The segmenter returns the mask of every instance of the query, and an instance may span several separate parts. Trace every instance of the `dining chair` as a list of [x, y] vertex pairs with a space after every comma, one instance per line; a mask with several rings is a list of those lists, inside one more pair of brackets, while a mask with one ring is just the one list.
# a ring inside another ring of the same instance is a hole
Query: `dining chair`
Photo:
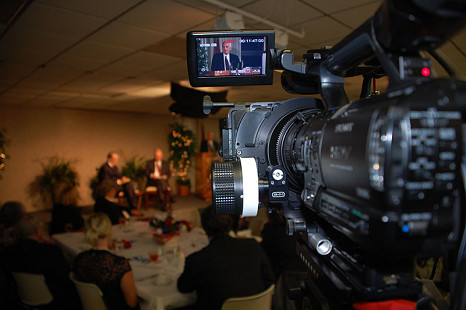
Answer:
[[238, 309], [245, 310], [268, 310], [272, 309], [272, 296], [274, 292], [275, 285], [273, 283], [268, 289], [258, 294], [250, 296], [230, 298], [225, 301], [222, 306], [221, 310], [234, 310]]
[[78, 281], [73, 273], [70, 273], [70, 279], [72, 280], [76, 287], [82, 303], [83, 310], [107, 310], [106, 304], [103, 299], [103, 294], [99, 287], [95, 284]]
[[45, 281], [45, 277], [41, 274], [35, 274], [19, 272], [12, 272], [12, 275], [16, 284], [18, 295], [21, 301], [24, 305], [32, 307], [50, 304], [53, 300], [53, 297]]

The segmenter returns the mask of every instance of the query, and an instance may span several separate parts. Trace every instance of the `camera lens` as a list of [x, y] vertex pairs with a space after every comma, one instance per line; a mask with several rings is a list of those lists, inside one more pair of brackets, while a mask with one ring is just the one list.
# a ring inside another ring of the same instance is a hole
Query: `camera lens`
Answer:
[[257, 169], [256, 163], [254, 158], [240, 158], [240, 161], [222, 162], [214, 162], [212, 168], [212, 183], [213, 209], [216, 214], [240, 214], [244, 216], [253, 216], [257, 215], [259, 196], [259, 189]]

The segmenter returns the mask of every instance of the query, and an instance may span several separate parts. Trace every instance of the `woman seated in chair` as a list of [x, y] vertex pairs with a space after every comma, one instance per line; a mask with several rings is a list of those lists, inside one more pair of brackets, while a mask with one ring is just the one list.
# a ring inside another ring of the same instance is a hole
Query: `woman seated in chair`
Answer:
[[107, 305], [108, 309], [139, 309], [138, 300], [132, 271], [127, 259], [113, 254], [108, 251], [109, 247], [110, 235], [112, 228], [110, 220], [106, 214], [102, 213], [95, 213], [89, 217], [85, 224], [85, 234], [86, 240], [94, 247], [90, 250], [79, 254], [75, 259], [73, 269], [75, 276], [78, 281], [96, 284], [102, 291], [104, 300]]
[[115, 199], [117, 188], [111, 180], [103, 180], [97, 188], [97, 197], [94, 209], [95, 212], [101, 212], [107, 214], [113, 225], [117, 224], [119, 223], [119, 219], [125, 217], [126, 212], [126, 216], [133, 215], [140, 215], [140, 212], [137, 210], [133, 210], [128, 207], [124, 207], [119, 205], [114, 201]]

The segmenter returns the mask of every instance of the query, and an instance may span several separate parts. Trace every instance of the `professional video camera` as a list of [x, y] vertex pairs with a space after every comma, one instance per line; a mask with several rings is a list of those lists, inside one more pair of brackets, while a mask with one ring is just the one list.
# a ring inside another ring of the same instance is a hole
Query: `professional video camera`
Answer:
[[[310, 271], [299, 289], [303, 294], [302, 309], [350, 309], [354, 303], [402, 298], [417, 301], [422, 291], [413, 276], [413, 258], [459, 255], [456, 270], [464, 269], [466, 258], [463, 234], [465, 225], [466, 83], [455, 79], [436, 79], [431, 72], [431, 60], [420, 57], [420, 51], [428, 51], [455, 78], [454, 71], [435, 50], [465, 25], [466, 6], [464, 1], [385, 0], [373, 16], [334, 47], [308, 51], [304, 56], [304, 62], [294, 63], [291, 50], [274, 50], [274, 33], [269, 31], [238, 31], [190, 32], [187, 37], [188, 65], [191, 85], [198, 86], [272, 84], [274, 68], [282, 70], [282, 86], [289, 92], [303, 94], [320, 94], [321, 98], [298, 98], [285, 101], [229, 104], [211, 102], [207, 96], [203, 105], [207, 113], [213, 106], [232, 106], [222, 130], [222, 162], [215, 162], [212, 167], [213, 207], [216, 213], [254, 216], [261, 205], [281, 212], [286, 219], [289, 234], [298, 234], [297, 252]], [[364, 76], [360, 101], [349, 102], [344, 87], [345, 77]], [[463, 289], [465, 272], [459, 274], [452, 306], [459, 309], [465, 305]], [[385, 94], [370, 95], [372, 79], [388, 76], [389, 84]], [[231, 51], [229, 58], [216, 60], [224, 46]]]

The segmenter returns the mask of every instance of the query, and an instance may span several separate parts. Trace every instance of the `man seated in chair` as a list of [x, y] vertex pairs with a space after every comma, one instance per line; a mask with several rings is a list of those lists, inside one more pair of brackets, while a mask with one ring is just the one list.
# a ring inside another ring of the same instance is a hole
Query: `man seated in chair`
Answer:
[[38, 217], [26, 214], [17, 226], [22, 239], [16, 244], [4, 249], [0, 255], [0, 263], [3, 268], [11, 272], [18, 272], [34, 274], [41, 274], [45, 277], [45, 281], [48, 288], [53, 297], [52, 303], [47, 305], [46, 309], [81, 309], [81, 303], [78, 294], [74, 285], [69, 278], [70, 269], [61, 249], [57, 246], [51, 243], [52, 241], [45, 232], [45, 228], [43, 223]]
[[185, 293], [196, 291], [197, 295], [196, 309], [221, 309], [222, 305], [229, 297], [242, 297], [254, 295], [264, 291], [274, 282], [274, 276], [272, 268], [265, 253], [255, 239], [238, 239], [230, 237], [228, 233], [232, 226], [232, 217], [228, 215], [213, 215], [211, 206], [202, 211], [201, 223], [209, 238], [209, 245], [203, 249], [190, 255], [186, 258], [184, 271], [178, 280], [177, 285], [180, 292]]
[[100, 169], [98, 174], [99, 184], [104, 180], [109, 179], [113, 181], [115, 185], [118, 192], [123, 191], [128, 203], [129, 207], [132, 209], [137, 209], [138, 203], [134, 188], [129, 178], [125, 176], [121, 176], [118, 167], [119, 155], [114, 152], [109, 152], [106, 163], [102, 165]]
[[154, 159], [148, 160], [146, 164], [145, 174], [147, 178], [147, 183], [146, 188], [152, 186], [157, 187], [159, 197], [161, 201], [162, 205], [162, 211], [166, 211], [166, 206], [169, 199], [173, 202], [173, 199], [170, 194], [168, 182], [171, 174], [170, 169], [169, 162], [164, 160], [163, 159], [163, 151], [159, 148], [157, 148], [154, 153]]

